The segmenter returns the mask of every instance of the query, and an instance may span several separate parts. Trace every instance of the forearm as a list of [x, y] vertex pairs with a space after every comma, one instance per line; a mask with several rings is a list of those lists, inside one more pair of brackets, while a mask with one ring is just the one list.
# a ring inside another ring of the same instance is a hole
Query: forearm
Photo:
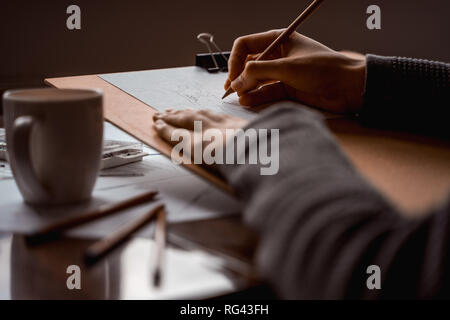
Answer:
[[[256, 265], [283, 298], [360, 298], [387, 297], [391, 295], [406, 296], [420, 292], [425, 296], [421, 278], [421, 269], [416, 268], [430, 252], [425, 250], [432, 221], [408, 221], [401, 217], [391, 205], [362, 178], [356, 172], [339, 149], [323, 123], [310, 113], [294, 109], [284, 109], [270, 112], [249, 125], [253, 128], [280, 128], [280, 172], [273, 176], [259, 176], [259, 166], [245, 165], [228, 165], [219, 168], [245, 202], [244, 220], [261, 233], [261, 242], [258, 252]], [[383, 291], [369, 291], [366, 286], [366, 268], [373, 264], [380, 266], [383, 278]], [[395, 283], [403, 283], [406, 275], [411, 275], [411, 284], [397, 291]], [[405, 272], [404, 268], [413, 268], [411, 272]], [[436, 289], [428, 290], [435, 294]], [[439, 244], [445, 243], [438, 239]], [[447, 216], [441, 215], [445, 220]]]
[[446, 116], [450, 105], [450, 64], [446, 63], [409, 58], [391, 57], [384, 57], [372, 55], [366, 55], [366, 80], [363, 106], [360, 113], [363, 121], [367, 124], [382, 125], [407, 129], [433, 131], [448, 134], [448, 120]]

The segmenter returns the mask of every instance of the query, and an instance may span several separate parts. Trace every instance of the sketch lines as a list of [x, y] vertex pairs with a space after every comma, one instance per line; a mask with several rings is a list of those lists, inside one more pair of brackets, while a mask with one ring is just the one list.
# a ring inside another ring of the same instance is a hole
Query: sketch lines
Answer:
[[228, 114], [247, 119], [252, 119], [257, 114], [241, 107], [235, 97], [230, 97], [225, 100], [220, 99], [223, 94], [223, 85], [226, 79], [226, 73], [221, 73], [211, 74], [200, 68], [196, 67], [177, 68], [110, 74], [100, 76], [108, 82], [156, 109], [159, 111], [163, 111], [168, 108], [177, 109], [194, 108], [192, 109], [208, 109], [216, 112]]

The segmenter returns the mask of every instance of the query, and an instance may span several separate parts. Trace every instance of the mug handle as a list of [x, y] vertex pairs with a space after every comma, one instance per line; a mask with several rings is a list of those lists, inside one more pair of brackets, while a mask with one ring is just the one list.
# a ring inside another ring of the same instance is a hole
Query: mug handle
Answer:
[[11, 151], [16, 162], [15, 165], [23, 181], [26, 181], [26, 186], [32, 194], [34, 194], [36, 198], [47, 198], [49, 194], [39, 181], [33, 167], [31, 159], [31, 147], [30, 143], [32, 130], [37, 121], [31, 116], [21, 116], [16, 118], [12, 127], [12, 147], [8, 146], [10, 153]]

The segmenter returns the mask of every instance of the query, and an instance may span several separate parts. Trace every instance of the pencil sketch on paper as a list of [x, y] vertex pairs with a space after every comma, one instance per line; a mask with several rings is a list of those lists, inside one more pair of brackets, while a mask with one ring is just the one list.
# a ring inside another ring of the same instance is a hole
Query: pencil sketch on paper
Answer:
[[224, 92], [223, 85], [227, 77], [227, 73], [209, 73], [203, 69], [198, 67], [184, 67], [182, 68], [176, 68], [120, 73], [100, 75], [101, 78], [138, 99], [151, 106], [159, 111], [163, 111], [168, 108], [177, 109], [183, 109], [187, 108], [198, 109], [209, 109], [216, 112], [228, 114], [247, 119], [252, 119], [257, 114], [244, 108], [239, 105], [236, 95], [231, 96], [224, 100], [221, 99]]

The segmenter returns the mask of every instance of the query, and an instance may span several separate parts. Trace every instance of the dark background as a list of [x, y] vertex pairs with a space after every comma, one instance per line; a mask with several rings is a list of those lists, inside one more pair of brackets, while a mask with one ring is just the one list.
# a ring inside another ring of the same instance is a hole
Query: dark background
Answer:
[[[47, 77], [86, 74], [192, 65], [195, 53], [205, 51], [205, 47], [196, 40], [196, 35], [201, 32], [209, 32], [215, 35], [217, 43], [225, 50], [231, 49], [233, 39], [240, 35], [287, 26], [311, 0], [222, 0], [179, 0], [175, 1], [121, 0], [43, 0], [37, 1], [9, 0], [2, 2], [0, 9], [0, 37], [2, 45], [0, 55], [0, 92], [10, 88], [42, 85], [42, 80]], [[450, 0], [327, 0], [322, 6], [299, 31], [318, 40], [335, 49], [350, 49], [365, 53], [408, 56], [450, 61], [449, 26]], [[366, 8], [372, 4], [380, 5], [382, 12], [382, 30], [367, 30], [366, 25]], [[74, 3], [81, 7], [81, 30], [70, 31], [66, 27], [66, 7]]]

